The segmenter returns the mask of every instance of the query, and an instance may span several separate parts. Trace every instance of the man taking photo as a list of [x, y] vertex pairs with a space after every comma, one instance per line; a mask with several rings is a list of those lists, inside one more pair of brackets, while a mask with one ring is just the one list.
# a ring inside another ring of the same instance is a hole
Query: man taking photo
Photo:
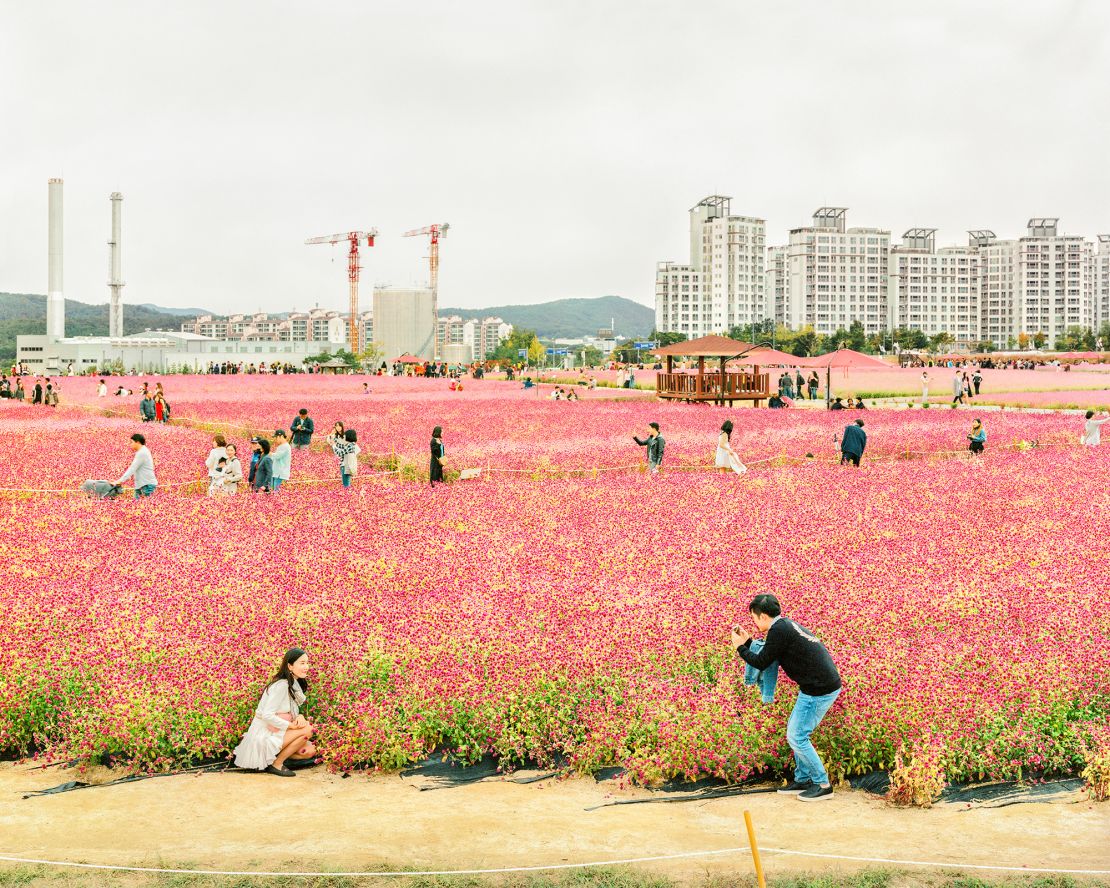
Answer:
[[821, 642], [797, 623], [781, 615], [781, 608], [776, 596], [761, 593], [750, 602], [749, 609], [755, 627], [766, 636], [764, 646], [757, 654], [750, 650], [752, 638], [750, 633], [734, 627], [731, 634], [732, 645], [742, 659], [757, 670], [764, 670], [777, 663], [799, 687], [799, 694], [787, 725], [787, 739], [795, 757], [795, 775], [790, 783], [777, 791], [783, 794], [797, 794], [801, 801], [816, 801], [832, 797], [833, 791], [828, 774], [810, 739], [812, 734], [841, 692], [841, 679], [829, 652]]

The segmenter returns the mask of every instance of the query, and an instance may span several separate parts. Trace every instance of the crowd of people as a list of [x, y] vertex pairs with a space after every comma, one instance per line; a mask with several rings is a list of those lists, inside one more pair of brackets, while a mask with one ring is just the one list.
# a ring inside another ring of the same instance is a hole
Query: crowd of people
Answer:
[[[250, 455], [245, 467], [239, 456], [238, 448], [222, 434], [214, 435], [211, 448], [204, 460], [208, 486], [207, 494], [213, 497], [237, 495], [241, 489], [258, 494], [274, 494], [292, 477], [293, 451], [310, 449], [316, 426], [307, 408], [301, 408], [287, 429], [277, 427], [270, 436], [251, 436]], [[114, 482], [89, 481], [82, 485], [83, 490], [98, 498], [116, 495], [128, 479], [132, 480], [135, 499], [149, 497], [156, 492], [158, 484], [154, 469], [154, 461], [143, 434], [137, 433], [130, 437], [132, 462], [122, 476]], [[336, 458], [339, 480], [345, 489], [358, 474], [360, 449], [356, 430], [346, 427], [342, 421], [335, 421], [325, 440], [326, 445]], [[429, 460], [429, 482], [432, 487], [445, 481], [444, 472], [446, 453], [441, 426], [436, 426], [431, 434]]]
[[30, 393], [25, 389], [22, 376], [14, 375], [10, 379], [5, 373], [0, 379], [0, 399], [6, 399], [24, 402], [29, 399], [32, 404], [40, 404], [56, 408], [60, 402], [60, 387], [56, 381], [50, 377], [35, 377]]

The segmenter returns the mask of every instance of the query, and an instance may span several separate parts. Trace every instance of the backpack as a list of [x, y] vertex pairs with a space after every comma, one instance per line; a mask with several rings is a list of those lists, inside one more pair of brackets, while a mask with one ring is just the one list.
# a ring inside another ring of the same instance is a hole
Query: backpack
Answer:
[[359, 450], [356, 448], [346, 454], [343, 461], [343, 471], [350, 476], [357, 476], [358, 468], [358, 456]]

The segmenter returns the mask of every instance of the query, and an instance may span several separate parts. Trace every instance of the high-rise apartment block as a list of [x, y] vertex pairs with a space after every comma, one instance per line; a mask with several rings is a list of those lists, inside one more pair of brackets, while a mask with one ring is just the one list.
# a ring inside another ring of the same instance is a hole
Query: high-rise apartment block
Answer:
[[[822, 207], [815, 211], [811, 225], [790, 230], [788, 244], [764, 248], [764, 223], [760, 218], [731, 216], [728, 197], [710, 196], [690, 210], [690, 262], [661, 262], [656, 266], [656, 328], [662, 332], [680, 332], [694, 338], [769, 318], [796, 330], [809, 326], [826, 335], [860, 322], [869, 336], [906, 328], [930, 335], [948, 333], [956, 345], [970, 348], [986, 339], [999, 348], [1014, 347], [1022, 334], [1043, 333], [1050, 348], [1069, 330], [1099, 328], [1110, 323], [1110, 235], [1099, 235], [1095, 244], [1079, 235], [1059, 234], [1057, 218], [1030, 218], [1023, 237], [1001, 240], [990, 230], [970, 230], [967, 246], [936, 247], [936, 229], [914, 227], [903, 234], [903, 243], [892, 247], [889, 229], [847, 227], [845, 207]], [[755, 280], [756, 269], [762, 269], [762, 286]]]
[[830, 334], [849, 327], [853, 321], [860, 320], [867, 334], [880, 332], [888, 325], [887, 296], [890, 231], [876, 228], [846, 228], [846, 208], [822, 207], [813, 213], [812, 225], [791, 230], [786, 256], [783, 313], [775, 319], [793, 328], [811, 326], [819, 333]]
[[887, 329], [904, 328], [929, 334], [948, 333], [955, 343], [970, 346], [980, 339], [980, 280], [978, 251], [973, 247], [947, 247], [937, 250], [935, 246], [935, 229], [915, 228], [904, 233], [902, 244], [891, 249], [889, 263], [887, 301], [890, 319]]
[[1105, 324], [1110, 324], [1110, 234], [1099, 234], [1095, 250], [1092, 254], [1092, 293], [1094, 322], [1095, 328], [1100, 328]]
[[729, 196], [711, 195], [689, 210], [690, 238], [690, 260], [688, 264], [669, 262], [658, 263], [656, 271], [656, 327], [660, 330], [683, 332], [691, 338], [762, 320], [767, 314], [764, 273], [765, 237], [765, 220], [747, 216], [731, 215]]

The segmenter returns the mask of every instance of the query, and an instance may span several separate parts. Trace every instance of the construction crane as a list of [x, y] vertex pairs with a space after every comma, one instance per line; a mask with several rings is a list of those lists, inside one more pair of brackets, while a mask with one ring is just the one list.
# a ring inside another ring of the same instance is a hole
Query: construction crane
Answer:
[[373, 247], [378, 231], [375, 227], [365, 231], [357, 231], [307, 239], [305, 245], [328, 243], [333, 245], [343, 241], [348, 241], [350, 245], [348, 256], [349, 300], [349, 314], [348, 327], [349, 345], [351, 352], [355, 354], [359, 353], [358, 314], [359, 305], [358, 288], [360, 268], [359, 255], [359, 241], [365, 239], [367, 247]]
[[433, 326], [433, 360], [439, 360], [438, 314], [438, 279], [439, 257], [439, 239], [446, 236], [449, 227], [448, 223], [428, 225], [422, 228], [408, 231], [404, 233], [404, 237], [426, 235], [430, 236], [429, 271], [429, 287], [432, 292]]

